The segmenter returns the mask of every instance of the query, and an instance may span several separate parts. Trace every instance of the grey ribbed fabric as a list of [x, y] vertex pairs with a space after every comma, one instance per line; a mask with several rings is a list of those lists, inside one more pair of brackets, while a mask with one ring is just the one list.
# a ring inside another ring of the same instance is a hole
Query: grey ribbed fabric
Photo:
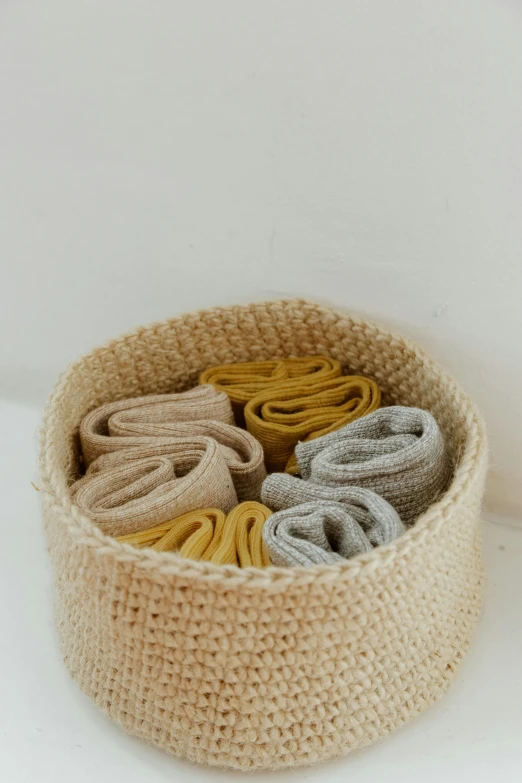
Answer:
[[341, 506], [360, 528], [371, 546], [384, 545], [394, 540], [404, 532], [405, 528], [397, 513], [388, 502], [374, 492], [364, 488], [351, 486], [336, 488], [318, 485], [308, 481], [282, 473], [273, 473], [266, 478], [262, 487], [262, 502], [277, 513], [272, 516], [278, 517], [280, 510], [287, 509], [293, 512], [305, 505], [320, 510], [332, 506]]
[[360, 527], [341, 504], [333, 502], [316, 503], [312, 502], [281, 511], [269, 517], [263, 528], [263, 538], [273, 565], [282, 567], [295, 566], [310, 566], [316, 564], [332, 564], [365, 551], [370, 551], [372, 547]]
[[[372, 489], [388, 501], [396, 510], [405, 524], [410, 525], [434, 502], [442, 495], [450, 480], [452, 468], [443, 437], [435, 420], [429, 412], [415, 408], [393, 406], [380, 409], [328, 435], [299, 444], [295, 450], [302, 477], [317, 485], [337, 488], [355, 485]], [[333, 495], [329, 495], [329, 499], [339, 499]]]
[[363, 529], [363, 525], [369, 531], [379, 531], [379, 539], [392, 535], [389, 540], [394, 540], [396, 531], [404, 529], [397, 514], [389, 504], [370, 490], [351, 488], [359, 505], [338, 503], [333, 501], [313, 501], [282, 510], [269, 517], [263, 529], [263, 537], [273, 564], [279, 566], [309, 566], [320, 563], [331, 564], [372, 550], [372, 543]]

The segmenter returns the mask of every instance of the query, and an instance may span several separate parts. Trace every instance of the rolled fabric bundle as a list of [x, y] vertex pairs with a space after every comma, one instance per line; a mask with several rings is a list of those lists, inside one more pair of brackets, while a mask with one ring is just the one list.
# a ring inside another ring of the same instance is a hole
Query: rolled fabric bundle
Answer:
[[373, 412], [380, 405], [380, 389], [373, 380], [360, 376], [342, 376], [315, 383], [301, 384], [295, 383], [291, 386], [270, 388], [260, 393], [246, 404], [245, 411], [246, 427], [262, 445], [268, 472], [286, 470], [291, 473], [299, 472], [294, 455], [294, 449], [299, 441], [306, 441], [323, 436], [354, 420]]
[[342, 370], [340, 362], [327, 356], [318, 356], [286, 358], [277, 360], [218, 365], [210, 368], [200, 375], [200, 384], [211, 384], [230, 397], [237, 425], [244, 426], [244, 407], [257, 394], [275, 386], [313, 383], [341, 376]]
[[[313, 501], [282, 510], [273, 514], [264, 526], [263, 535], [272, 563], [277, 566], [310, 566], [316, 564], [333, 564], [371, 550], [372, 545], [353, 510], [364, 511], [372, 520], [370, 527], [381, 527], [385, 529], [393, 527], [391, 520], [394, 516], [398, 519], [395, 511], [383, 500], [368, 490], [360, 490], [361, 503], [365, 493], [368, 501], [366, 506], [355, 507], [350, 504], [343, 504], [332, 501]], [[379, 499], [377, 503], [371, 496]]]
[[433, 503], [443, 494], [451, 478], [452, 467], [442, 434], [433, 416], [424, 409], [390, 405], [317, 440], [299, 444], [295, 450], [302, 476], [315, 484], [335, 488], [355, 485], [372, 489], [388, 501], [396, 510], [405, 524], [410, 525]]
[[193, 559], [200, 559], [213, 539], [215, 527], [224, 524], [226, 516], [220, 509], [203, 509], [189, 512], [173, 520], [142, 532], [118, 537], [119, 541], [131, 544], [139, 548], [149, 547], [157, 551], [179, 550], [181, 556]]
[[327, 504], [340, 505], [346, 509], [350, 516], [361, 528], [371, 546], [380, 546], [390, 543], [405, 532], [405, 527], [395, 509], [385, 500], [373, 491], [356, 486], [331, 487], [314, 483], [283, 473], [275, 473], [268, 476], [262, 486], [262, 501], [276, 512], [283, 510], [300, 508], [304, 505], [321, 509]]
[[118, 537], [118, 540], [141, 548], [147, 546], [159, 551], [179, 550], [180, 555], [194, 559], [201, 559], [218, 564], [234, 564], [243, 567], [255, 567], [262, 568], [270, 565], [270, 560], [262, 536], [263, 526], [272, 511], [258, 502], [244, 502], [232, 509], [228, 515], [217, 509], [206, 509], [194, 511], [163, 524], [142, 532]]
[[107, 425], [108, 435], [98, 435], [98, 445], [102, 437], [104, 453], [110, 453], [123, 449], [140, 448], [135, 457], [152, 456], [163, 453], [166, 446], [176, 440], [181, 438], [187, 441], [204, 436], [213, 438], [221, 447], [229, 468], [239, 501], [250, 500], [260, 500], [261, 485], [266, 475], [263, 450], [259, 442], [248, 432], [231, 424], [215, 420], [196, 420], [184, 422], [170, 421], [155, 421], [152, 414], [158, 413], [155, 406], [130, 411], [126, 410], [111, 415]]
[[202, 558], [215, 564], [234, 564], [243, 567], [253, 566], [260, 568], [270, 566], [270, 560], [264, 544], [262, 534], [265, 523], [272, 511], [261, 503], [253, 502], [244, 502], [232, 510], [228, 515], [223, 526], [217, 523], [214, 534], [214, 538]]
[[85, 476], [73, 484], [70, 489], [73, 500], [78, 507], [96, 522], [104, 533], [115, 536], [144, 530], [152, 525], [158, 525], [195, 509], [217, 507], [228, 513], [237, 503], [237, 496], [226, 459], [226, 447], [220, 446], [215, 439], [205, 437], [176, 439], [158, 446], [137, 446], [102, 455], [90, 465]]
[[144, 423], [157, 425], [175, 422], [185, 422], [203, 419], [220, 421], [234, 425], [234, 417], [228, 396], [211, 385], [207, 384], [179, 393], [152, 395], [126, 399], [105, 404], [87, 414], [80, 424], [80, 439], [85, 462], [87, 466], [102, 454], [113, 451], [118, 448], [125, 448], [130, 444], [116, 435], [110, 436], [111, 421], [114, 416], [119, 428], [127, 425]]

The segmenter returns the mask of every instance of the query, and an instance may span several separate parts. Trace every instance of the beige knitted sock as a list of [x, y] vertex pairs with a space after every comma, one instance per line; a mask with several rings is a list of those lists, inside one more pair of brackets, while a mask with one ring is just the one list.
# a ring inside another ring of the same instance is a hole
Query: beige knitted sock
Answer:
[[221, 421], [205, 420], [183, 422], [150, 420], [153, 410], [148, 408], [138, 409], [141, 417], [134, 416], [130, 419], [128, 411], [111, 415], [108, 424], [108, 436], [97, 436], [104, 438], [103, 448], [106, 454], [126, 448], [139, 449], [134, 455], [152, 456], [162, 453], [165, 446], [181, 438], [190, 441], [195, 438], [210, 437], [218, 442], [225, 457], [239, 501], [250, 500], [259, 501], [262, 482], [266, 476], [262, 446], [250, 433], [235, 426]]
[[230, 424], [234, 424], [233, 412], [228, 396], [211, 385], [207, 384], [179, 393], [146, 396], [115, 401], [104, 405], [92, 411], [85, 416], [80, 425], [80, 439], [84, 457], [87, 465], [104, 453], [111, 452], [119, 448], [127, 448], [130, 444], [126, 437], [118, 436], [118, 432], [133, 425], [146, 424], [164, 425], [169, 423], [195, 421], [202, 419], [220, 421]]
[[96, 521], [104, 533], [115, 536], [136, 532], [167, 521], [198, 508], [218, 508], [228, 513], [237, 503], [237, 496], [227, 462], [235, 456], [233, 451], [209, 437], [194, 437], [190, 439], [180, 439], [154, 446], [137, 446], [102, 455], [90, 465], [86, 475], [70, 487], [73, 499], [83, 512]]

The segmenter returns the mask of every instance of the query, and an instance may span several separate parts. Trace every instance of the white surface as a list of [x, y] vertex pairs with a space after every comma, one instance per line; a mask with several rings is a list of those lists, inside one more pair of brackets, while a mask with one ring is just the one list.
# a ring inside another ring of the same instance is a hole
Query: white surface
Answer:
[[0, 549], [1, 607], [0, 626], [4, 631], [0, 654], [0, 779], [4, 783], [63, 783], [104, 783], [108, 781], [131, 783], [165, 783], [172, 781], [226, 781], [230, 779], [249, 781], [307, 781], [317, 783], [352, 780], [361, 783], [441, 783], [461, 783], [468, 780], [478, 783], [519, 783], [522, 778], [522, 604], [520, 598], [522, 590], [522, 525], [499, 519], [484, 525], [489, 581], [485, 612], [472, 648], [461, 667], [449, 694], [413, 723], [369, 749], [329, 763], [285, 773], [247, 775], [200, 768], [175, 759], [120, 731], [78, 690], [61, 663], [56, 644], [52, 613], [51, 574], [42, 536], [38, 495], [29, 482], [36, 478], [34, 442], [39, 423], [39, 412], [16, 405], [0, 404], [0, 494], [2, 498], [2, 545]]
[[66, 362], [127, 328], [201, 306], [297, 293], [332, 300], [386, 320], [422, 342], [464, 383], [485, 412], [491, 436], [493, 463], [488, 501], [495, 507], [522, 511], [522, 438], [512, 436], [522, 428], [520, 337], [522, 326], [522, 233], [519, 228], [522, 187], [522, 4], [516, 0], [367, 1], [243, 0], [110, 0], [48, 0], [44, 3], [0, 2], [0, 177], [2, 281], [0, 291], [0, 393], [40, 402]]

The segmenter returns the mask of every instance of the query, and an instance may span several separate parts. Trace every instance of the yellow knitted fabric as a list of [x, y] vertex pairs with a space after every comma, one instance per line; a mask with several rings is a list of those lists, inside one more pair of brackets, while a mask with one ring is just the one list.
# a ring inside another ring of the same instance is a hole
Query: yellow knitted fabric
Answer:
[[247, 429], [263, 446], [266, 467], [269, 472], [285, 470], [291, 473], [299, 473], [293, 452], [298, 442], [315, 438], [333, 431], [350, 422], [374, 411], [380, 404], [380, 389], [373, 380], [360, 376], [343, 376], [311, 384], [295, 382], [291, 385], [272, 387], [260, 393], [247, 403], [244, 411]]
[[118, 541], [130, 544], [139, 548], [149, 547], [157, 551], [179, 550], [180, 555], [191, 559], [209, 561], [216, 564], [234, 564], [243, 567], [252, 566], [262, 568], [270, 565], [270, 560], [262, 538], [262, 530], [265, 522], [272, 512], [266, 506], [254, 501], [247, 501], [236, 506], [227, 516], [218, 509], [204, 509], [187, 513], [175, 519], [144, 531], [117, 537]]
[[213, 541], [201, 559], [217, 564], [234, 564], [243, 567], [253, 566], [260, 568], [270, 565], [270, 561], [262, 537], [262, 530], [265, 522], [272, 512], [266, 506], [254, 501], [248, 501], [238, 505], [229, 513], [223, 526], [216, 525]]
[[193, 559], [200, 559], [213, 539], [215, 528], [225, 523], [226, 515], [221, 510], [209, 508], [186, 513], [172, 520], [147, 530], [119, 537], [117, 540], [142, 548], [146, 546], [158, 551], [179, 550], [180, 555]]
[[231, 402], [237, 424], [244, 425], [243, 410], [246, 404], [259, 393], [274, 386], [291, 385], [298, 381], [300, 385], [340, 377], [342, 370], [340, 362], [327, 356], [318, 355], [309, 357], [288, 358], [277, 360], [218, 365], [208, 369], [201, 374], [199, 380], [200, 384], [213, 384], [218, 391], [226, 392]]

